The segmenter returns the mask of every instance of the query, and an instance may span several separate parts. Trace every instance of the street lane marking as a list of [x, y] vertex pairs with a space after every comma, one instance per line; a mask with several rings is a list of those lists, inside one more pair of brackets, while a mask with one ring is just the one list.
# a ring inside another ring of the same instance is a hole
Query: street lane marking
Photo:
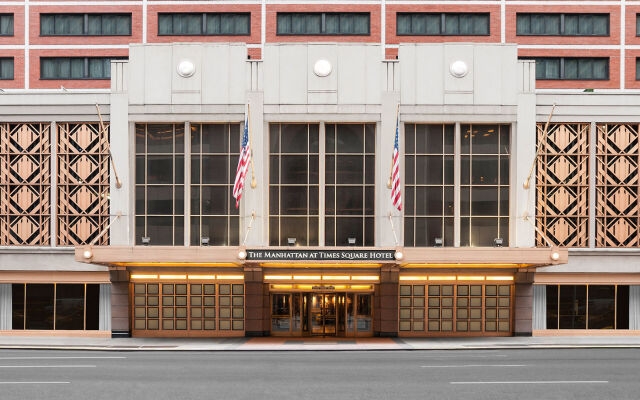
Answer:
[[94, 368], [97, 366], [95, 365], [0, 365], [0, 368]]
[[0, 360], [35, 360], [56, 359], [125, 359], [128, 357], [120, 356], [62, 356], [42, 356], [40, 357], [0, 357]]
[[0, 382], [0, 384], [70, 384], [70, 382], [64, 382], [60, 381], [60, 382], [53, 381], [51, 382]]
[[450, 384], [459, 384], [463, 385], [470, 384], [570, 384], [585, 383], [604, 384], [608, 384], [610, 381], [485, 381], [467, 382], [461, 381], [463, 382], [450, 382]]
[[429, 359], [436, 358], [476, 358], [495, 357], [507, 357], [507, 355], [497, 354], [477, 355], [465, 355], [461, 354], [459, 355], [450, 355], [434, 356], [428, 357]]
[[464, 365], [424, 365], [420, 367], [423, 368], [454, 368], [475, 367], [524, 367], [527, 365], [517, 364], [466, 364]]

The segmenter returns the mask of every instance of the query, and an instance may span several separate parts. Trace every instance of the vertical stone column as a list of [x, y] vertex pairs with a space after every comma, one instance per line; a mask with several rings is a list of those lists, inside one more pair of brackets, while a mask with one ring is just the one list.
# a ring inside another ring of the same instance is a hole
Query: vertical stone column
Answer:
[[546, 329], [546, 285], [533, 285], [533, 313], [532, 330], [541, 330]]
[[375, 334], [384, 337], [396, 337], [398, 334], [398, 318], [399, 284], [399, 268], [392, 265], [386, 265], [381, 268], [379, 289], [376, 293], [376, 297], [380, 300], [375, 302], [379, 311], [374, 314], [374, 324]]
[[130, 327], [129, 286], [129, 273], [126, 271], [111, 271], [111, 323], [112, 337], [129, 337], [131, 334]]
[[640, 330], [640, 285], [633, 285], [629, 287], [629, 330]]
[[268, 134], [265, 130], [264, 117], [264, 96], [262, 92], [248, 92], [247, 97], [250, 108], [250, 133], [255, 176], [257, 187], [251, 188], [251, 170], [247, 173], [241, 201], [240, 245], [242, 245], [252, 218], [252, 213], [255, 212], [255, 218], [247, 238], [246, 246], [261, 246], [268, 245], [267, 223], [268, 213], [267, 205], [268, 193], [268, 159]]
[[111, 284], [100, 284], [99, 293], [99, 330], [104, 331], [111, 331]]
[[[122, 215], [114, 221], [115, 216], [111, 218], [112, 223], [109, 234], [111, 245], [131, 245], [135, 243], [133, 236], [134, 219], [133, 212], [133, 193], [135, 186], [134, 175], [130, 173], [134, 169], [135, 157], [135, 133], [133, 129], [133, 124], [129, 124], [128, 108], [129, 102], [127, 85], [128, 61], [112, 61], [111, 77], [111, 89], [109, 115], [109, 122], [110, 147], [113, 158], [113, 162], [117, 171], [122, 186], [117, 188], [112, 166], [110, 164], [110, 215]], [[103, 118], [106, 113], [104, 106], [102, 110]]]
[[266, 336], [270, 333], [265, 325], [264, 310], [265, 310], [264, 301], [263, 271], [261, 267], [248, 266], [244, 268], [245, 284], [245, 335], [249, 337], [254, 336]]
[[[394, 227], [399, 244], [403, 244], [402, 227], [402, 213], [395, 209], [391, 197], [391, 190], [387, 187], [391, 166], [396, 125], [396, 113], [400, 98], [399, 92], [383, 92], [382, 101], [381, 122], [378, 126], [379, 130], [376, 133], [376, 147], [375, 216], [376, 229], [375, 245], [381, 247], [394, 247], [396, 244], [388, 214], [391, 213]], [[403, 125], [400, 125], [399, 141], [400, 153], [404, 155]], [[404, 162], [401, 162], [401, 185], [404, 185]]]
[[516, 276], [515, 288], [514, 333], [515, 336], [532, 336], [533, 305], [533, 286], [532, 282], [533, 278], [533, 273], [517, 273]]
[[0, 284], [0, 330], [12, 330], [12, 284]]

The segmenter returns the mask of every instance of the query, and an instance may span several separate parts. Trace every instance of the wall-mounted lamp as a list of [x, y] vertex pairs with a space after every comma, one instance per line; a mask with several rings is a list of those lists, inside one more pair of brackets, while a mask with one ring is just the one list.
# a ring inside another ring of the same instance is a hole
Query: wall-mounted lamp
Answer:
[[297, 241], [298, 240], [294, 237], [288, 237], [287, 240], [288, 245], [291, 246], [295, 246]]
[[438, 237], [434, 238], [434, 247], [443, 247], [443, 239], [441, 237]]
[[503, 239], [504, 238], [497, 237], [499, 238], [494, 238], [494, 247], [502, 247], [504, 242]]
[[149, 246], [151, 239], [150, 237], [145, 236], [141, 238], [141, 242], [143, 246]]
[[356, 238], [354, 237], [348, 237], [347, 241], [348, 245], [351, 245], [352, 246], [356, 244]]

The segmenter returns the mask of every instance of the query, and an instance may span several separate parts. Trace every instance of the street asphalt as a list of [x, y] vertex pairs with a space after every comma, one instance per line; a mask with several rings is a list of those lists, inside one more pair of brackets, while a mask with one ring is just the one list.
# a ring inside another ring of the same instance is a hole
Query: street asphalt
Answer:
[[640, 349], [538, 349], [506, 350], [475, 350], [307, 352], [171, 352], [144, 352], [40, 350], [0, 350], [0, 400], [62, 399], [67, 400], [84, 399], [180, 399], [430, 399], [636, 399], [640, 398]]

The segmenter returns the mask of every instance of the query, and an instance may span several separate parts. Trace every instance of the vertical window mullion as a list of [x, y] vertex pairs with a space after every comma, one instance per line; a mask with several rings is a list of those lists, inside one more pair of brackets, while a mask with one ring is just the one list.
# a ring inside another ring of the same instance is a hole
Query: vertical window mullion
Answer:
[[559, 59], [560, 63], [560, 75], [559, 79], [564, 79], [565, 75], [565, 68], [564, 61], [565, 61], [564, 57], [560, 57]]
[[89, 78], [89, 59], [90, 58], [86, 57], [84, 59], [84, 78]]
[[321, 16], [321, 32], [322, 34], [326, 33], [326, 13], [322, 13]]
[[440, 17], [441, 18], [440, 31], [440, 35], [444, 35], [446, 31], [446, 14], [444, 13], [442, 13]]
[[85, 13], [84, 15], [83, 28], [83, 34], [86, 35], [88, 34], [89, 15]]
[[201, 32], [202, 35], [206, 35], [207, 33], [206, 29], [207, 25], [207, 13], [203, 13], [202, 15]]
[[565, 15], [563, 12], [560, 16], [560, 35], [564, 35], [565, 33]]

